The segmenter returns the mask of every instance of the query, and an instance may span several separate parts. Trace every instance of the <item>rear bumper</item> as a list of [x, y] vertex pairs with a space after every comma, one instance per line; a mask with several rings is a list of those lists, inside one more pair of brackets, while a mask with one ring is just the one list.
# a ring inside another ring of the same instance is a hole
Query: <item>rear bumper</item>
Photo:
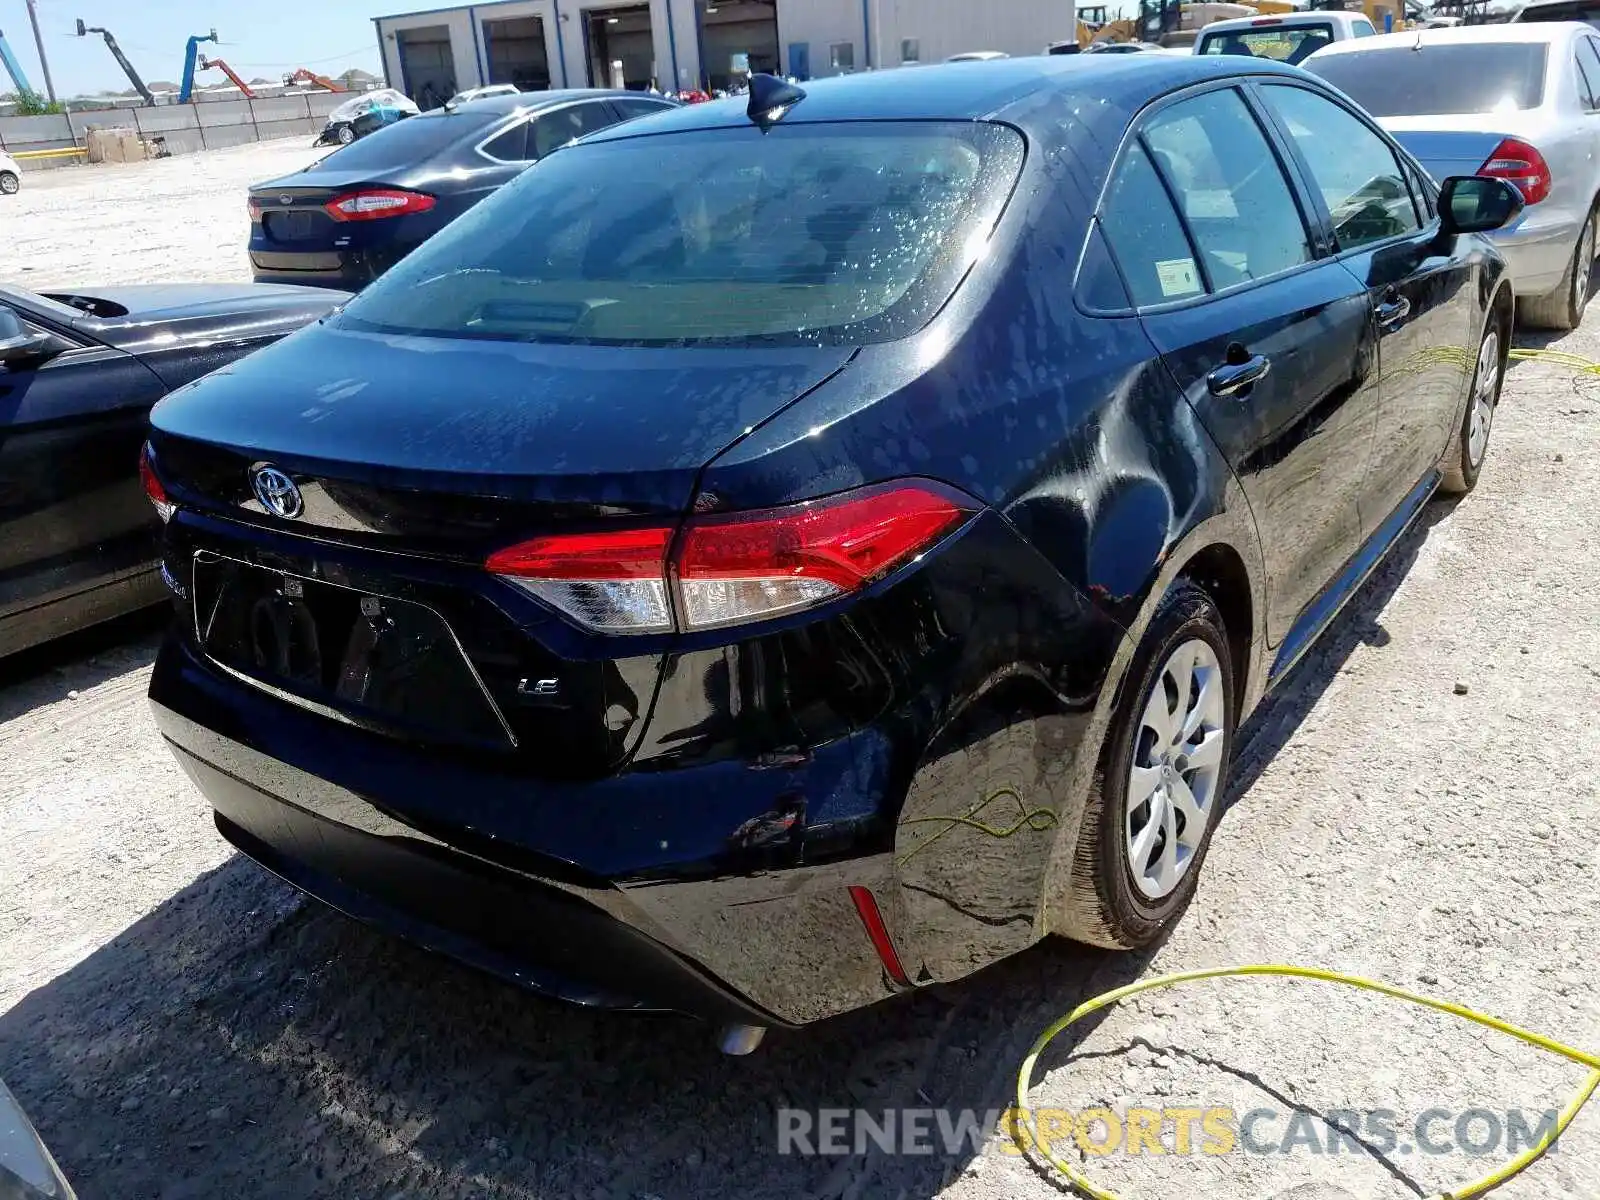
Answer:
[[396, 263], [413, 247], [406, 245], [393, 247], [292, 252], [251, 248], [249, 252], [253, 281], [257, 283], [288, 284], [358, 291]]
[[1562, 213], [1543, 216], [1537, 220], [1526, 217], [1510, 228], [1490, 235], [1504, 258], [1517, 296], [1530, 298], [1548, 295], [1562, 285], [1568, 264], [1573, 254], [1583, 214]]
[[[851, 903], [848, 888], [858, 883], [876, 890], [891, 932], [897, 927], [890, 853], [870, 854], [824, 865], [707, 877], [702, 863], [614, 877], [504, 844], [476, 829], [450, 829], [416, 812], [440, 799], [504, 788], [493, 767], [423, 754], [293, 708], [215, 673], [176, 633], [163, 645], [151, 683], [152, 706], [159, 728], [187, 773], [213, 806], [219, 832], [242, 851], [298, 888], [343, 912], [536, 992], [579, 1004], [616, 1009], [674, 1010], [716, 1021], [794, 1026], [883, 999], [895, 993]], [[710, 770], [672, 772], [651, 806], [670, 810], [682, 792], [726, 792], [736, 780]], [[573, 791], [571, 803], [616, 811], [616, 790], [640, 780], [623, 776], [608, 796], [605, 783]], [[349, 759], [368, 787], [333, 781], [325, 752]], [[529, 805], [548, 800], [560, 787], [529, 780], [523, 786]], [[405, 795], [392, 783], [398, 773], [411, 775], [416, 796]], [[631, 785], [635, 805], [649, 802], [643, 789]]]

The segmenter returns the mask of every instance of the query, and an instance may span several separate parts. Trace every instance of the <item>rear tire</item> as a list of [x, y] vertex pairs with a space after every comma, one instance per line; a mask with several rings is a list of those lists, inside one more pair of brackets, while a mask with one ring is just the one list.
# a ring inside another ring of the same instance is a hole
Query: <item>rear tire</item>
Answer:
[[1562, 331], [1574, 329], [1579, 325], [1590, 297], [1590, 280], [1594, 265], [1596, 244], [1595, 229], [1600, 210], [1600, 199], [1590, 209], [1586, 223], [1580, 231], [1574, 251], [1560, 285], [1549, 295], [1525, 299], [1521, 304], [1523, 319], [1530, 325]]
[[17, 194], [20, 189], [20, 178], [16, 173], [8, 171], [0, 171], [0, 194], [11, 195]]
[[[1056, 931], [1082, 942], [1118, 950], [1148, 946], [1182, 915], [1192, 899], [1213, 832], [1221, 816], [1229, 769], [1236, 707], [1230, 653], [1222, 618], [1208, 592], [1182, 578], [1162, 600], [1133, 659], [1095, 774]], [[1185, 695], [1178, 692], [1172, 665], [1192, 653], [1198, 656]], [[1164, 748], [1157, 728], [1165, 714], [1173, 716], [1176, 740]], [[1183, 732], [1192, 724], [1196, 728], [1191, 740]], [[1160, 822], [1164, 827], [1151, 836], [1150, 827]], [[1177, 848], [1169, 861], [1168, 840]]]
[[[1441, 465], [1443, 475], [1440, 485], [1441, 492], [1451, 495], [1464, 495], [1475, 487], [1485, 458], [1493, 418], [1498, 406], [1506, 363], [1504, 339], [1506, 332], [1498, 315], [1491, 311], [1482, 339], [1462, 421], [1452, 439], [1451, 447]], [[1491, 372], [1486, 380], [1485, 369]]]
[[334, 136], [340, 145], [349, 145], [357, 138], [352, 127], [348, 125], [341, 125]]

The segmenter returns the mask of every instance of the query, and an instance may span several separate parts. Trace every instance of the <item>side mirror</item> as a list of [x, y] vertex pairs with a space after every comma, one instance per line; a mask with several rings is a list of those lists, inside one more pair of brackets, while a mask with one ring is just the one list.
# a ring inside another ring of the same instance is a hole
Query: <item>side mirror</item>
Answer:
[[1440, 192], [1438, 207], [1443, 233], [1452, 234], [1488, 232], [1502, 228], [1514, 220], [1524, 208], [1523, 194], [1513, 185], [1502, 179], [1472, 176], [1453, 176], [1444, 180]]
[[9, 364], [48, 356], [53, 340], [49, 334], [30, 331], [11, 308], [0, 306], [0, 364]]

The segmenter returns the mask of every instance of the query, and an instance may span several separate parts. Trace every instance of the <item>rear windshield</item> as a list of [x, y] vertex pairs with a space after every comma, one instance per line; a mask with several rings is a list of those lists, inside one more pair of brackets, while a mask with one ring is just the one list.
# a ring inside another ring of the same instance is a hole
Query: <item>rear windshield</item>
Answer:
[[1530, 5], [1522, 9], [1513, 19], [1518, 22], [1553, 22], [1578, 21], [1587, 23], [1593, 27], [1600, 28], [1600, 5], [1590, 0], [1574, 0], [1576, 2]]
[[1491, 113], [1536, 108], [1542, 103], [1546, 60], [1545, 43], [1487, 43], [1430, 44], [1417, 51], [1407, 47], [1364, 50], [1318, 57], [1305, 65], [1305, 69], [1327, 80], [1377, 117]]
[[1268, 26], [1202, 33], [1197, 53], [1211, 55], [1226, 54], [1270, 59], [1298, 65], [1318, 50], [1334, 42], [1334, 31], [1331, 23], [1304, 23], [1291, 26]]
[[468, 115], [463, 112], [403, 118], [396, 124], [377, 130], [321, 159], [317, 167], [336, 167], [341, 170], [367, 171], [419, 162], [475, 132], [486, 134], [500, 118]]
[[1006, 126], [965, 123], [864, 122], [779, 126], [765, 136], [752, 126], [580, 144], [554, 153], [424, 244], [348, 304], [337, 323], [346, 327], [404, 334], [602, 344], [842, 344], [904, 337], [932, 317], [952, 293], [971, 261], [974, 235], [987, 234], [1009, 194], [1023, 159], [1022, 136]]

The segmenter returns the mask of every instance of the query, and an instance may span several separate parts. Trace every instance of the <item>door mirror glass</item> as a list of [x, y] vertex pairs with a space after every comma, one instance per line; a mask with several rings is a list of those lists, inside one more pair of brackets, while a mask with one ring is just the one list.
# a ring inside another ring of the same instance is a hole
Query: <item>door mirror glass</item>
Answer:
[[1494, 178], [1457, 176], [1448, 178], [1442, 184], [1438, 207], [1443, 231], [1451, 234], [1487, 232], [1502, 228], [1518, 217], [1524, 205], [1522, 194], [1515, 186], [1501, 179]]
[[0, 363], [13, 363], [47, 355], [53, 341], [48, 334], [29, 329], [12, 309], [0, 305]]

